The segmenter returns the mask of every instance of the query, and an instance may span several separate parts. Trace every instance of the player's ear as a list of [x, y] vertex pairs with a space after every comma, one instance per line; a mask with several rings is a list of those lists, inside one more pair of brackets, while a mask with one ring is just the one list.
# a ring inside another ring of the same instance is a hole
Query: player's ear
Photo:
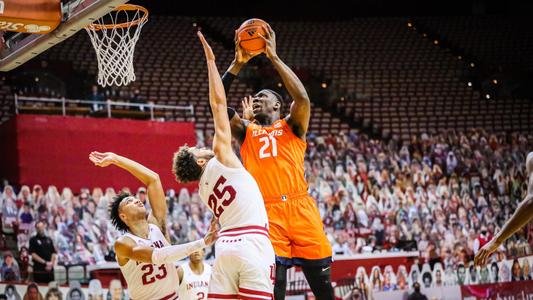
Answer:
[[274, 105], [274, 109], [277, 111], [278, 110], [280, 110], [281, 104], [282, 103], [278, 100], [277, 100]]
[[127, 222], [127, 218], [126, 214], [122, 213], [119, 213], [119, 218], [125, 223]]
[[196, 161], [199, 166], [202, 167], [204, 166], [207, 161], [205, 158], [198, 158]]

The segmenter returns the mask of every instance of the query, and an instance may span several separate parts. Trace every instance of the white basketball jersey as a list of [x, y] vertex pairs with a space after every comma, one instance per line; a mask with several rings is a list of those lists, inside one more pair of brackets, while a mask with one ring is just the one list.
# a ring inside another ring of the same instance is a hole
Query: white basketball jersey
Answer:
[[255, 180], [244, 167], [236, 168], [230, 168], [225, 166], [214, 157], [207, 164], [199, 184], [199, 193], [202, 200], [219, 220], [221, 227], [221, 231], [234, 228], [248, 226], [259, 226], [268, 228], [268, 219], [262, 196]]
[[180, 266], [183, 270], [183, 276], [182, 281], [179, 287], [179, 294], [180, 300], [196, 300], [207, 299], [209, 287], [209, 283], [211, 274], [211, 266], [204, 262], [204, 268], [203, 273], [199, 275], [193, 272], [190, 267], [189, 263], [186, 263]]
[[[174, 300], [178, 298], [176, 284], [178, 281], [178, 276], [176, 268], [173, 264], [168, 263], [159, 265], [137, 262], [130, 259], [126, 264], [120, 267], [122, 273], [127, 282], [130, 298], [133, 300], [156, 299]], [[133, 240], [139, 245], [149, 246], [153, 248], [160, 248], [171, 245], [162, 233], [158, 226], [149, 223], [149, 236], [147, 240], [129, 233], [124, 234]]]

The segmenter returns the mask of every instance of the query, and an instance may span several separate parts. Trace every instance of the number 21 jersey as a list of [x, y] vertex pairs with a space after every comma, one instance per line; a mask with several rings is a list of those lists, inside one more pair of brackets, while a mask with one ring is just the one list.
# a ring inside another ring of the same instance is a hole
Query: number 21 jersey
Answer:
[[240, 151], [243, 163], [245, 167], [255, 179], [259, 186], [265, 200], [272, 198], [279, 200], [285, 200], [281, 197], [286, 195], [307, 193], [307, 184], [305, 180], [304, 169], [304, 159], [306, 148], [306, 142], [296, 136], [292, 131], [285, 119], [275, 121], [271, 126], [263, 126], [253, 123], [248, 124], [246, 130], [246, 135]]
[[214, 156], [207, 164], [199, 184], [199, 193], [202, 200], [219, 220], [221, 227], [221, 231], [234, 228], [248, 226], [255, 226], [268, 227], [268, 219], [262, 197], [258, 186], [255, 180], [243, 167], [237, 168], [230, 168], [224, 165]]

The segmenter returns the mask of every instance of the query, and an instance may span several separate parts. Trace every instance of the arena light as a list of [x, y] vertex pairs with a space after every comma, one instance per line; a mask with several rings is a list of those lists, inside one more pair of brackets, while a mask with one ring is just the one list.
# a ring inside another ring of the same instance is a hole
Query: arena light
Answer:
[[470, 68], [471, 66], [472, 68], [476, 66], [475, 65], [472, 61], [470, 64]]
[[434, 40], [433, 42], [436, 46], [437, 44], [438, 46], [439, 42], [438, 40]]
[[486, 99], [490, 99], [491, 98], [489, 94], [486, 94], [485, 97]]
[[321, 87], [325, 89], [326, 87], [327, 89], [327, 85], [324, 81], [321, 85]]
[[467, 83], [468, 87], [472, 87], [472, 82], [468, 81], [470, 82]]
[[35, 77], [35, 82], [39, 82], [39, 77]]
[[277, 86], [280, 87], [282, 87], [282, 83], [280, 82], [278, 82]]
[[195, 21], [192, 25], [193, 27], [197, 27], [197, 23]]
[[462, 60], [462, 56], [460, 54], [457, 58], [458, 60]]
[[343, 101], [346, 99], [343, 97], [341, 97], [340, 100]]
[[498, 84], [498, 80], [497, 79], [493, 79], [492, 82], [495, 86], [496, 85]]
[[411, 28], [413, 26], [411, 22], [409, 22], [408, 21], [407, 26]]

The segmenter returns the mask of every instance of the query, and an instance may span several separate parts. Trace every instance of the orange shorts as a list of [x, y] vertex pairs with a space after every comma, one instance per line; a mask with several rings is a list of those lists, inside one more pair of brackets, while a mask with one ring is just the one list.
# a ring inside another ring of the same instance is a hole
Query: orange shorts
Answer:
[[323, 266], [331, 263], [332, 249], [323, 229], [323, 224], [314, 199], [306, 193], [295, 194], [291, 197], [284, 196], [283, 199], [265, 198], [265, 205], [269, 221], [269, 235], [276, 254], [276, 262], [289, 266], [295, 265], [302, 266]]

